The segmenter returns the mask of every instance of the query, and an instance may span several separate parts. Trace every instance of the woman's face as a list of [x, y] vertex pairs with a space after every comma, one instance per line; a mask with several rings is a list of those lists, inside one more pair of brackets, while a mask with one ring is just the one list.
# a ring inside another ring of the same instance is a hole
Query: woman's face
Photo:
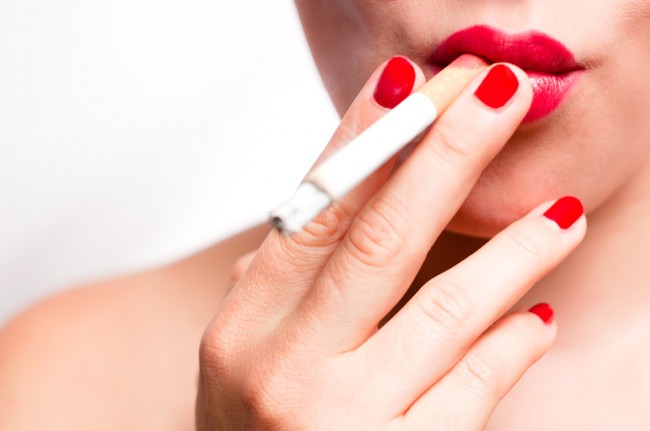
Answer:
[[[450, 226], [451, 230], [479, 236], [491, 236], [539, 203], [569, 194], [580, 197], [588, 210], [594, 210], [647, 164], [650, 151], [650, 0], [539, 0], [515, 2], [472, 2], [417, 0], [297, 0], [300, 15], [319, 70], [339, 113], [344, 113], [371, 72], [382, 62], [396, 54], [405, 55], [421, 66], [430, 77], [435, 71], [432, 58], [437, 47], [454, 33], [476, 25], [488, 26], [504, 33], [505, 37], [524, 38], [532, 30], [544, 33], [567, 47], [584, 70], [555, 110], [539, 120], [523, 124], [505, 148], [486, 170]], [[472, 38], [464, 48], [471, 52]], [[525, 55], [533, 58], [538, 54], [531, 52]]]

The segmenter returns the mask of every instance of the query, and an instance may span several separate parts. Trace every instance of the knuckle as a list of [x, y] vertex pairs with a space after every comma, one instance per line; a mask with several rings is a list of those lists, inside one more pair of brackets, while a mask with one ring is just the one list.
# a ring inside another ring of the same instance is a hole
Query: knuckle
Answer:
[[250, 265], [252, 261], [252, 256], [254, 256], [255, 252], [244, 255], [239, 258], [234, 264], [231, 270], [231, 281], [235, 283], [239, 281]]
[[212, 331], [208, 336], [204, 335], [200, 348], [200, 371], [205, 377], [228, 393], [234, 393], [244, 412], [255, 422], [268, 424], [271, 429], [278, 429], [284, 418], [293, 417], [297, 407], [301, 400], [302, 387], [298, 376], [304, 377], [304, 370], [296, 364], [293, 357], [263, 344], [259, 344], [252, 348], [245, 349], [233, 342], [232, 337], [222, 335], [217, 331]]
[[350, 261], [347, 259], [332, 259], [328, 264], [328, 277], [326, 277], [323, 285], [327, 290], [329, 300], [339, 304], [343, 307], [348, 304], [349, 290], [347, 287], [349, 285], [350, 271]]
[[484, 396], [499, 397], [503, 392], [507, 375], [505, 364], [494, 356], [487, 356], [476, 353], [468, 353], [458, 364], [458, 374], [464, 386], [473, 390]]
[[280, 414], [280, 409], [284, 407], [281, 400], [282, 392], [275, 389], [276, 385], [277, 373], [275, 378], [272, 373], [258, 367], [249, 371], [247, 379], [242, 389], [242, 401], [248, 411], [252, 413], [254, 417], [263, 418], [267, 421], [275, 416]]
[[204, 333], [199, 346], [199, 361], [202, 370], [210, 376], [217, 379], [228, 374], [232, 367], [235, 361], [234, 346], [229, 337], [222, 331], [217, 331], [211, 328]]
[[415, 296], [416, 302], [425, 318], [441, 328], [447, 332], [456, 332], [469, 321], [472, 315], [472, 304], [464, 288], [457, 283], [450, 280], [437, 280], [432, 286], [428, 286], [422, 289], [419, 294]]
[[535, 358], [539, 358], [544, 352], [548, 346], [550, 340], [546, 337], [544, 337], [543, 332], [538, 330], [539, 324], [531, 325], [530, 320], [514, 314], [507, 324], [506, 328], [512, 341], [512, 344], [518, 346], [518, 351], [523, 352], [524, 355], [530, 359]]
[[235, 331], [214, 329], [212, 326], [204, 335], [200, 344], [200, 368], [202, 375], [227, 393], [235, 394], [237, 401], [249, 417], [256, 422], [269, 425], [269, 429], [279, 429], [280, 424], [285, 423], [284, 419], [295, 416], [296, 409], [304, 399], [303, 382], [306, 372], [296, 361], [295, 356], [285, 349], [276, 345], [269, 345], [265, 343], [257, 343], [253, 346], [243, 345]]
[[538, 264], [543, 262], [545, 254], [543, 248], [543, 239], [538, 235], [529, 231], [524, 232], [516, 232], [506, 233], [508, 239], [511, 243], [516, 253], [526, 259], [531, 261], [533, 263]]
[[258, 352], [258, 358], [247, 371], [241, 389], [241, 397], [246, 408], [255, 417], [262, 420], [262, 422], [270, 424], [283, 418], [295, 417], [301, 406], [308, 402], [309, 395], [305, 388], [307, 384], [305, 380], [308, 374], [305, 369], [294, 361], [295, 358], [287, 357], [276, 352]]
[[306, 225], [302, 231], [297, 234], [292, 236], [292, 241], [301, 248], [310, 248], [327, 246], [337, 243], [342, 237], [347, 230], [349, 223], [344, 215], [342, 210], [339, 205], [335, 204], [324, 210], [312, 221]]
[[379, 209], [375, 203], [369, 203], [356, 219], [348, 235], [346, 245], [348, 254], [364, 265], [370, 267], [385, 267], [391, 265], [395, 257], [401, 253], [406, 245], [406, 232], [404, 220], [398, 211], [391, 210], [390, 205], [383, 205]]
[[199, 346], [199, 360], [201, 365], [201, 369], [213, 376], [223, 376], [228, 375], [241, 365], [242, 359], [246, 357], [243, 353], [246, 345], [243, 341], [241, 323], [226, 310], [216, 317], [204, 332], [201, 338]]
[[448, 164], [452, 165], [465, 164], [475, 157], [474, 151], [469, 146], [466, 138], [463, 138], [456, 128], [449, 124], [441, 122], [432, 129], [431, 134], [431, 139], [427, 139], [427, 148], [439, 159]]

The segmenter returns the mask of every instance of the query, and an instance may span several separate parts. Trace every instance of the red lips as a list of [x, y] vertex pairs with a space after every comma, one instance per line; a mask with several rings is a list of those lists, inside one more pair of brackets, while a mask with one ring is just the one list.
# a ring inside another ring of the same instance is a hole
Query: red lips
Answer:
[[429, 58], [429, 62], [436, 72], [464, 53], [471, 53], [482, 57], [492, 62], [508, 62], [518, 66], [527, 72], [534, 91], [533, 103], [523, 122], [532, 122], [545, 117], [556, 109], [584, 71], [584, 67], [577, 63], [573, 54], [560, 42], [538, 31], [531, 31], [514, 34], [509, 34], [488, 26], [474, 26], [455, 33], [444, 41]]

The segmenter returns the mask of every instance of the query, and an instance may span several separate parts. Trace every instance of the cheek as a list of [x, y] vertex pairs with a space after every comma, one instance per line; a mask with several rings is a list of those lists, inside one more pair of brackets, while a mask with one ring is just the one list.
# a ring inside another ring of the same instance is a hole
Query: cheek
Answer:
[[[418, 47], [425, 46], [432, 46], [432, 41], [425, 39], [432, 21], [422, 16], [435, 16], [429, 12], [436, 6], [427, 0], [298, 0], [301, 5], [301, 15], [310, 17], [309, 24], [306, 29], [312, 50], [325, 85], [340, 115], [344, 114], [368, 78], [379, 64], [396, 55], [406, 55], [417, 61]], [[435, 14], [436, 26], [443, 18]]]
[[645, 0], [642, 9], [639, 1], [633, 9], [628, 9], [628, 14], [620, 22], [614, 51], [615, 55], [612, 67], [608, 68], [607, 75], [603, 79], [603, 93], [606, 97], [606, 103], [603, 107], [603, 112], [612, 112], [612, 120], [601, 118], [603, 122], [611, 128], [601, 141], [601, 146], [607, 150], [606, 159], [601, 172], [606, 173], [605, 178], [609, 180], [609, 177], [623, 185], [630, 182], [640, 170], [648, 172], [650, 157], [650, 1]]
[[368, 50], [363, 49], [367, 36], [366, 25], [362, 13], [363, 2], [348, 0], [296, 0], [296, 4], [305, 34], [315, 62], [321, 75], [324, 84], [339, 114], [343, 115], [354, 98], [356, 91], [362, 87], [363, 83], [360, 77], [369, 76], [372, 70], [367, 67], [368, 62], [365, 58]]
[[634, 118], [647, 121], [650, 101], [648, 97], [650, 91], [650, 0], [627, 2], [621, 13], [621, 35], [616, 45], [616, 51], [619, 57], [618, 65], [621, 70], [621, 76], [617, 80], [625, 92], [627, 97], [623, 99], [624, 107], [627, 111], [626, 115], [630, 115]]

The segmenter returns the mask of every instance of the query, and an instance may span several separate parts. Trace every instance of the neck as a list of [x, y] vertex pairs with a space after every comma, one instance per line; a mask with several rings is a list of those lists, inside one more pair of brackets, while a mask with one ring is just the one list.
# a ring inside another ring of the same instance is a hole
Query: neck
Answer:
[[574, 345], [600, 342], [603, 338], [593, 336], [600, 333], [604, 337], [620, 337], [619, 330], [633, 323], [638, 327], [648, 327], [647, 309], [650, 302], [650, 289], [647, 282], [650, 278], [650, 224], [647, 219], [650, 212], [650, 167], [644, 167], [634, 176], [611, 198], [588, 216], [588, 231], [585, 239], [576, 251], [562, 264], [533, 288], [521, 302], [527, 304], [546, 300], [555, 308], [560, 328], [557, 342]]

